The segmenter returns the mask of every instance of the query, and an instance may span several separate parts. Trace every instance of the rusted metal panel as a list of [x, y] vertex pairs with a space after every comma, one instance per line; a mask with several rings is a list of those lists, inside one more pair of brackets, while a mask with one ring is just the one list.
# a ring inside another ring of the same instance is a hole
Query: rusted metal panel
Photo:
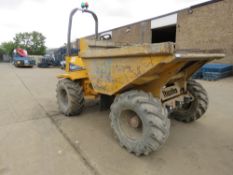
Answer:
[[[156, 55], [172, 55], [174, 52], [174, 43], [166, 42], [168, 43], [153, 44], [149, 44], [135, 45], [122, 47], [118, 48], [106, 49], [91, 49], [91, 48], [85, 51], [80, 53], [80, 56], [83, 58], [107, 58], [112, 57], [110, 58], [117, 57], [130, 57], [134, 56], [139, 57], [137, 56]], [[98, 45], [95, 46], [98, 48]], [[90, 46], [93, 47], [93, 46], [94, 45]]]
[[175, 55], [175, 57], [179, 59], [179, 60], [184, 59], [189, 59], [189, 61], [197, 60], [201, 61], [199, 60], [212, 59], [220, 59], [224, 57], [226, 55], [222, 53], [206, 53], [202, 52], [201, 54], [201, 52], [197, 53], [181, 53], [177, 52]]
[[[114, 58], [108, 57], [107, 59], [99, 58], [90, 59], [86, 58], [83, 59], [86, 65], [87, 71], [88, 69], [88, 74], [94, 89], [100, 93], [111, 95], [116, 93], [122, 89], [128, 86], [133, 85], [131, 84], [152, 69], [155, 69], [156, 66], [163, 63], [169, 62], [174, 58], [171, 56], [139, 56], [137, 57], [128, 57]], [[146, 79], [141, 83], [143, 84], [152, 80]]]

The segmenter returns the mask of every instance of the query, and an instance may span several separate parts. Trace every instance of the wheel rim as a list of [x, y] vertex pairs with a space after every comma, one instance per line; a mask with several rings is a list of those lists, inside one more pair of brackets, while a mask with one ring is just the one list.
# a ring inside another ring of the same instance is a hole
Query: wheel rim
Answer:
[[190, 102], [183, 105], [183, 109], [180, 110], [183, 111], [188, 111], [192, 109], [195, 102], [196, 102], [196, 98], [195, 98], [194, 94], [193, 94], [190, 92], [194, 98], [193, 101]]
[[130, 110], [125, 110], [121, 112], [119, 119], [119, 124], [120, 128], [125, 134], [128, 138], [129, 139], [134, 140], [138, 140], [142, 139], [143, 135], [143, 124], [139, 116], [134, 111]]
[[193, 102], [190, 102], [185, 104], [184, 103], [183, 108], [185, 110], [189, 110], [192, 106]]
[[68, 104], [68, 95], [65, 89], [62, 89], [60, 92], [60, 99], [62, 100], [60, 100], [64, 107], [67, 108]]

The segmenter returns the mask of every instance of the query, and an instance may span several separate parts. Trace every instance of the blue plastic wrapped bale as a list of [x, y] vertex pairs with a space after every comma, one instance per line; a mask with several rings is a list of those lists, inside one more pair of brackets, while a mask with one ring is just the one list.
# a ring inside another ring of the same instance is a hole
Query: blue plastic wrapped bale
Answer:
[[200, 69], [192, 75], [192, 79], [202, 79], [203, 75], [202, 74], [202, 69]]
[[231, 64], [207, 64], [202, 67], [202, 71], [203, 73], [206, 72], [223, 73], [227, 73], [226, 72], [232, 71], [233, 67]]
[[225, 78], [232, 75], [232, 70], [224, 72], [203, 72], [203, 79], [206, 80], [211, 81], [215, 81], [220, 79]]

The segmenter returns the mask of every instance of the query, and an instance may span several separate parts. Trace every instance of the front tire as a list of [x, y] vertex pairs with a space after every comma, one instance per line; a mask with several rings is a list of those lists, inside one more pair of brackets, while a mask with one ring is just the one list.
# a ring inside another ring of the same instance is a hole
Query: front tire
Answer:
[[113, 130], [121, 146], [126, 148], [130, 152], [135, 154], [138, 156], [143, 155], [147, 155], [153, 151], [157, 150], [164, 144], [167, 139], [169, 135], [170, 125], [170, 121], [167, 116], [167, 111], [162, 105], [160, 101], [151, 95], [144, 92], [140, 91], [133, 90], [122, 94], [116, 97], [113, 104], [111, 106], [111, 110], [110, 114], [111, 124]]
[[197, 82], [194, 80], [189, 80], [187, 83], [187, 90], [191, 93], [194, 98], [194, 100], [188, 104], [187, 104], [181, 109], [175, 111], [171, 113], [171, 117], [172, 117], [179, 121], [186, 123], [194, 122], [194, 121], [199, 119], [203, 116], [206, 111], [208, 107], [208, 96], [206, 91], [201, 84]]
[[68, 79], [60, 79], [57, 85], [57, 100], [59, 108], [60, 111], [67, 116], [71, 116], [80, 114], [82, 112], [84, 105], [84, 95], [82, 87], [79, 84], [79, 82], [75, 82]]

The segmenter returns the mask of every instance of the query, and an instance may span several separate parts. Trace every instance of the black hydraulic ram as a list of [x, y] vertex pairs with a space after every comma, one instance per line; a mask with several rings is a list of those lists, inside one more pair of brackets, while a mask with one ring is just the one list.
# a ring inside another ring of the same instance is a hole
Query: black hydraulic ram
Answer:
[[93, 12], [89, 10], [85, 9], [76, 8], [72, 10], [69, 17], [68, 31], [67, 44], [67, 52], [68, 56], [71, 56], [71, 36], [72, 22], [74, 14], [78, 11], [80, 11], [84, 13], [87, 12], [85, 13], [90, 13], [93, 17], [95, 21], [95, 38], [97, 41], [98, 37], [98, 20], [97, 15]]

